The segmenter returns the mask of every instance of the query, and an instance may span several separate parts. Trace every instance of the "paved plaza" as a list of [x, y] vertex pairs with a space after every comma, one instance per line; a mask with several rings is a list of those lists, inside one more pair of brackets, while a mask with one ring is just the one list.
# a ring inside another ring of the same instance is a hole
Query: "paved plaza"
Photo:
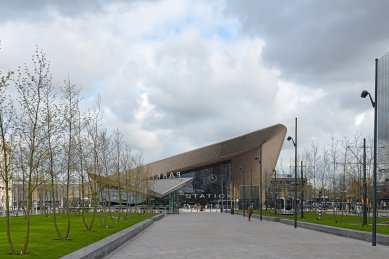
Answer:
[[176, 215], [169, 215], [156, 222], [135, 238], [113, 252], [105, 258], [227, 258], [389, 258], [389, 247], [381, 245], [372, 247], [370, 242], [362, 241], [338, 236], [301, 228], [294, 229], [293, 226], [256, 219], [249, 221], [241, 216], [222, 213], [196, 212], [186, 212]]

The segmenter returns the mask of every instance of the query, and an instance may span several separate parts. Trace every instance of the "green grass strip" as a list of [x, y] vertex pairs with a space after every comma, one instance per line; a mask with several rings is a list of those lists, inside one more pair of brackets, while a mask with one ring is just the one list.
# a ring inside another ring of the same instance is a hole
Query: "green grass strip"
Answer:
[[[363, 227], [362, 222], [362, 215], [341, 215], [341, 212], [337, 211], [338, 212], [334, 215], [332, 211], [323, 212], [319, 220], [319, 212], [309, 211], [305, 211], [303, 220], [301, 217], [301, 213], [299, 210], [297, 218], [297, 221], [319, 224], [354, 230], [364, 231], [371, 232], [372, 217], [368, 217], [368, 225]], [[389, 235], [389, 217], [377, 217], [377, 233]], [[283, 218], [294, 220], [294, 215], [279, 215], [275, 214], [274, 210], [267, 209], [269, 210], [264, 210], [262, 215], [267, 216]], [[253, 213], [259, 215], [260, 211], [255, 209]]]
[[[113, 222], [107, 217], [107, 226], [101, 226], [98, 214], [96, 216], [92, 230], [88, 233], [83, 225], [81, 216], [77, 213], [73, 213], [71, 217], [71, 224], [70, 239], [63, 241], [59, 240], [54, 228], [52, 215], [47, 216], [43, 215], [35, 215], [31, 216], [31, 225], [30, 240], [28, 248], [28, 255], [22, 256], [10, 256], [6, 234], [5, 223], [5, 217], [0, 218], [0, 258], [58, 258], [70, 253], [106, 237], [140, 222], [155, 215], [147, 213], [143, 214], [130, 214], [128, 219], [124, 221], [124, 212], [121, 216], [121, 220], [119, 223]], [[11, 234], [15, 249], [18, 253], [22, 249], [25, 236], [25, 221], [24, 216], [18, 216], [16, 217], [11, 217]], [[67, 225], [67, 220], [66, 215], [58, 214], [57, 220], [61, 233], [65, 233]], [[88, 224], [90, 221], [90, 214], [88, 214]], [[115, 213], [114, 216], [117, 217], [119, 213]], [[100, 218], [103, 218], [102, 213]]]

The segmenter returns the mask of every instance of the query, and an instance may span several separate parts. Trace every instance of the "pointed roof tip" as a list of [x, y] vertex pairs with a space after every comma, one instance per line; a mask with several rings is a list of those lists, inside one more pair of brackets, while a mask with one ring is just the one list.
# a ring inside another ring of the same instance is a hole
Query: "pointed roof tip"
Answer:
[[[160, 174], [175, 171], [184, 171], [194, 167], [209, 164], [217, 163], [223, 160], [228, 160], [233, 157], [253, 149], [258, 148], [265, 143], [274, 138], [285, 138], [287, 128], [281, 124], [276, 124], [271, 126], [220, 142], [189, 151], [145, 165], [150, 170], [152, 174]], [[280, 145], [277, 149], [282, 147]]]

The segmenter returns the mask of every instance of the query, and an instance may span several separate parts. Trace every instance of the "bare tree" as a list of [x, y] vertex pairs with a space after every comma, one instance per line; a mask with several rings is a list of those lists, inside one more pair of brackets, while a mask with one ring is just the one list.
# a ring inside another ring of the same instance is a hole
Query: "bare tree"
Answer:
[[326, 196], [326, 190], [328, 190], [327, 185], [328, 182], [327, 182], [330, 165], [330, 159], [328, 151], [325, 147], [323, 147], [322, 156], [322, 160], [320, 169], [318, 173], [319, 173], [318, 178], [319, 176], [320, 184], [320, 189], [322, 194], [325, 199]]
[[[52, 202], [53, 224], [59, 239], [62, 240], [63, 238], [58, 227], [57, 221], [56, 194], [56, 186], [58, 175], [58, 169], [59, 167], [58, 162], [60, 151], [60, 140], [62, 133], [61, 120], [60, 111], [55, 102], [56, 97], [54, 91], [53, 87], [50, 80], [45, 88], [42, 89], [43, 99], [43, 116], [46, 133], [45, 132], [46, 137], [44, 141], [46, 145], [45, 149], [47, 153], [46, 154], [46, 169], [48, 173], [50, 185], [49, 189]], [[41, 206], [41, 210], [43, 210], [44, 206]], [[41, 201], [44, 199], [40, 199]]]
[[319, 146], [316, 144], [312, 143], [311, 149], [312, 159], [312, 164], [313, 182], [313, 195], [315, 202], [317, 196], [316, 181], [318, 169], [318, 165], [320, 157], [319, 152]]
[[341, 201], [342, 203], [341, 208], [342, 216], [341, 221], [343, 220], [343, 216], [345, 207], [344, 208], [343, 203], [346, 199], [347, 191], [347, 182], [346, 184], [347, 176], [348, 156], [348, 147], [350, 146], [350, 142], [347, 136], [344, 136], [342, 141], [342, 145], [344, 154], [343, 171], [343, 174], [341, 178], [340, 176], [341, 190]]
[[77, 121], [78, 109], [80, 100], [79, 95], [81, 88], [75, 84], [71, 83], [69, 76], [66, 81], [65, 79], [64, 86], [60, 89], [62, 90], [63, 100], [62, 106], [63, 120], [64, 134], [65, 138], [64, 143], [64, 157], [63, 161], [66, 174], [64, 177], [66, 192], [66, 206], [67, 226], [66, 231], [64, 239], [68, 241], [71, 227], [71, 207], [70, 192], [70, 188], [72, 181], [72, 172], [76, 169], [75, 154], [76, 147], [75, 149], [76, 130], [75, 130]]
[[124, 188], [126, 196], [126, 208], [125, 219], [128, 219], [129, 208], [130, 204], [130, 194], [132, 190], [132, 177], [131, 170], [133, 169], [135, 162], [132, 152], [131, 148], [127, 143], [124, 148], [123, 162], [124, 170], [123, 174], [124, 182]]
[[[112, 154], [111, 150], [112, 146], [112, 142], [106, 130], [105, 130], [103, 131], [102, 132], [102, 140], [101, 138], [102, 144], [101, 142], [102, 148], [102, 158], [103, 174], [105, 178], [110, 179], [109, 177], [111, 174], [112, 162], [113, 160], [111, 156]], [[107, 199], [106, 197], [108, 208], [108, 213], [109, 217], [112, 222], [114, 221], [112, 214], [111, 205], [111, 189], [113, 185], [114, 184], [108, 182], [105, 184], [106, 190], [106, 195], [104, 192], [104, 196], [107, 195]]]
[[1, 150], [0, 159], [0, 176], [4, 183], [5, 191], [5, 207], [6, 223], [7, 239], [9, 247], [10, 253], [14, 255], [15, 251], [12, 240], [11, 236], [10, 217], [10, 206], [9, 208], [10, 200], [10, 186], [12, 179], [12, 172], [11, 168], [12, 152], [12, 123], [14, 123], [15, 111], [9, 94], [7, 94], [7, 89], [9, 86], [10, 80], [13, 73], [11, 70], [6, 73], [4, 75], [0, 69], [0, 152]]
[[362, 191], [361, 184], [363, 160], [363, 155], [361, 151], [362, 147], [361, 142], [361, 138], [359, 134], [358, 133], [354, 135], [353, 140], [353, 145], [349, 147], [349, 151], [351, 152], [350, 157], [351, 155], [350, 164], [350, 171], [348, 177], [349, 177], [348, 186], [348, 193], [352, 195], [358, 200], [361, 198]]
[[336, 173], [337, 169], [338, 153], [338, 139], [333, 135], [331, 135], [330, 155], [332, 164], [332, 181], [333, 201], [334, 205], [333, 214], [335, 218], [336, 202], [336, 178], [337, 180]]
[[118, 194], [119, 208], [120, 213], [117, 219], [117, 222], [119, 222], [121, 218], [122, 206], [122, 180], [123, 166], [122, 161], [123, 163], [124, 141], [124, 137], [121, 132], [117, 129], [116, 129], [113, 136], [113, 152], [114, 156], [113, 159], [114, 163], [114, 167], [116, 178]]
[[93, 205], [92, 217], [89, 225], [88, 231], [92, 230], [98, 207], [98, 197], [99, 189], [102, 185], [101, 182], [101, 178], [102, 166], [100, 161], [101, 153], [101, 133], [100, 135], [101, 127], [101, 123], [102, 117], [100, 103], [100, 97], [98, 97], [97, 105], [87, 129], [89, 139], [91, 147], [91, 152], [90, 156], [89, 165], [87, 168], [88, 174], [87, 173], [91, 198], [90, 196], [91, 205]]
[[79, 204], [81, 211], [82, 220], [86, 230], [89, 230], [89, 226], [86, 220], [86, 216], [85, 215], [87, 203], [86, 201], [89, 197], [87, 194], [89, 189], [86, 187], [88, 180], [88, 173], [87, 175], [88, 167], [88, 158], [91, 154], [91, 149], [90, 141], [88, 137], [87, 129], [90, 127], [91, 119], [89, 115], [82, 113], [80, 107], [77, 106], [77, 110], [78, 116], [77, 115], [76, 134], [76, 153], [78, 158], [77, 161], [78, 181], [79, 187]]
[[30, 213], [32, 206], [32, 195], [38, 184], [42, 156], [44, 152], [42, 148], [44, 136], [44, 129], [42, 113], [44, 107], [43, 100], [42, 89], [48, 86], [50, 80], [49, 69], [49, 65], [43, 52], [37, 49], [35, 54], [32, 59], [33, 63], [33, 68], [31, 72], [26, 65], [24, 71], [24, 75], [19, 71], [18, 79], [16, 82], [16, 86], [19, 96], [19, 101], [21, 113], [18, 122], [18, 130], [21, 150], [20, 157], [21, 167], [25, 169], [24, 179], [27, 181], [26, 193], [27, 197], [25, 214], [26, 222], [26, 234], [23, 248], [21, 254], [26, 254], [29, 242], [30, 234]]

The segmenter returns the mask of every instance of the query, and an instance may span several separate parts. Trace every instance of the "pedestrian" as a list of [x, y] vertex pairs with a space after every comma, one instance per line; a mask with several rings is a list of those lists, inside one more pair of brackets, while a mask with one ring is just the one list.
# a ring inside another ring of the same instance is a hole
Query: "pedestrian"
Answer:
[[251, 219], [251, 216], [253, 212], [253, 203], [251, 203], [248, 208], [248, 221], [252, 220]]

